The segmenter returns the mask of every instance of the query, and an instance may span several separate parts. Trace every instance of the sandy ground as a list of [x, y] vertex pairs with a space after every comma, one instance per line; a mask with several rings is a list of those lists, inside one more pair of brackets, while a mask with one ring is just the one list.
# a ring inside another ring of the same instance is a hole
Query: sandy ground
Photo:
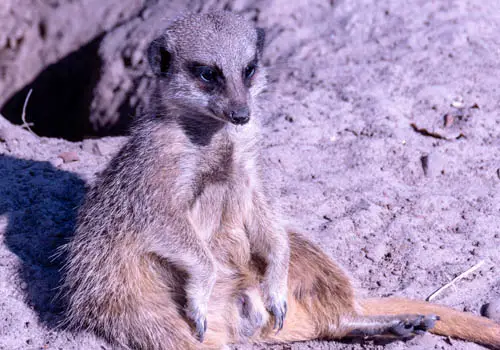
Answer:
[[[269, 95], [264, 102], [269, 112], [264, 121], [264, 152], [285, 212], [310, 238], [318, 243], [352, 275], [361, 296], [403, 296], [423, 299], [436, 289], [480, 261], [484, 261], [483, 266], [437, 298], [435, 302], [475, 313], [487, 302], [500, 297], [500, 123], [499, 110], [500, 3], [493, 1], [416, 0], [404, 4], [400, 1], [357, 0], [336, 2], [335, 6], [276, 1], [262, 8], [260, 20], [268, 30], [267, 62], [274, 67]], [[51, 301], [57, 286], [59, 261], [50, 259], [55, 250], [71, 235], [76, 209], [89, 184], [123, 142], [123, 138], [109, 138], [73, 143], [62, 140], [37, 137], [0, 119], [0, 349], [110, 349], [109, 345], [91, 335], [70, 333], [56, 329], [59, 309]], [[482, 349], [477, 345], [425, 335], [406, 342], [387, 344], [385, 349]], [[378, 345], [368, 344], [356, 345], [322, 341], [270, 347], [274, 349], [383, 349]], [[79, 160], [65, 163], [59, 156], [65, 152], [74, 152]]]

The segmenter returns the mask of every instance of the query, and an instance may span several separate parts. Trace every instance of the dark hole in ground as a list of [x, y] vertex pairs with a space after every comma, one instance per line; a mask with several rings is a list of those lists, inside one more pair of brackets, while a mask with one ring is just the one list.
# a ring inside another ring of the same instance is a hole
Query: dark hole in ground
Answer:
[[1, 113], [13, 123], [22, 124], [22, 109], [30, 88], [33, 90], [26, 108], [26, 122], [35, 124], [31, 127], [35, 133], [41, 136], [64, 138], [73, 141], [78, 141], [87, 136], [99, 136], [123, 133], [124, 125], [118, 125], [111, 129], [95, 131], [89, 120], [93, 95], [93, 91], [99, 80], [102, 63], [98, 51], [102, 36], [100, 36], [45, 69], [29, 84], [19, 91], [2, 106]]

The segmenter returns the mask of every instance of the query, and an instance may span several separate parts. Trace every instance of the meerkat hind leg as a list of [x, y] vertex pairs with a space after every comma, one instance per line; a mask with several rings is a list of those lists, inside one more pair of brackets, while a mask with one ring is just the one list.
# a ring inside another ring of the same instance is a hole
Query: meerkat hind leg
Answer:
[[383, 314], [364, 315], [359, 313], [352, 286], [348, 277], [331, 259], [314, 244], [295, 232], [289, 232], [291, 255], [289, 275], [289, 298], [290, 312], [282, 331], [277, 334], [273, 332], [265, 333], [264, 340], [282, 342], [323, 338], [336, 339], [345, 338], [366, 338], [403, 339], [408, 338], [431, 329], [439, 318], [431, 314], [424, 315], [412, 313], [381, 315]]

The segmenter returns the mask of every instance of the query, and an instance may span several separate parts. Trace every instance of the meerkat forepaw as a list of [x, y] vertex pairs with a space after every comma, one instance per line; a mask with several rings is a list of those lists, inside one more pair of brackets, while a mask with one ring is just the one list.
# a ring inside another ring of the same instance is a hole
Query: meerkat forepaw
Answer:
[[277, 333], [283, 328], [288, 306], [287, 305], [287, 297], [288, 293], [286, 283], [277, 284], [275, 280], [273, 280], [273, 283], [266, 282], [262, 287], [263, 291], [266, 296], [266, 308], [269, 313], [274, 316], [274, 325], [273, 329], [277, 329]]
[[192, 323], [194, 327], [195, 334], [198, 340], [202, 343], [204, 340], [205, 334], [207, 330], [207, 323], [206, 312], [202, 311], [207, 309], [205, 308], [200, 308], [193, 305], [190, 305], [186, 311], [186, 316]]
[[278, 295], [273, 295], [269, 297], [269, 301], [267, 307], [268, 311], [274, 316], [274, 324], [273, 329], [277, 330], [277, 334], [284, 326], [284, 321], [286, 316], [288, 307], [287, 305], [286, 292]]
[[205, 335], [207, 328], [207, 321], [205, 317], [200, 317], [199, 319], [195, 321], [196, 333], [196, 335], [198, 339], [201, 343], [203, 343]]
[[245, 337], [250, 337], [267, 324], [269, 317], [262, 299], [256, 290], [246, 290], [237, 298], [237, 304], [241, 316], [240, 329], [241, 334]]
[[286, 300], [280, 304], [276, 304], [272, 306], [271, 305], [270, 311], [272, 315], [273, 315], [275, 319], [275, 323], [274, 324], [273, 329], [277, 330], [277, 333], [282, 330], [287, 311], [287, 304]]

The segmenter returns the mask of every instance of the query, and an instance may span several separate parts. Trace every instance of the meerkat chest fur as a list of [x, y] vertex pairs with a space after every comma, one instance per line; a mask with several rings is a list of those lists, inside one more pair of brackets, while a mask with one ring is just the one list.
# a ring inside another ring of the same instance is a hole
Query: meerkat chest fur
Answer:
[[208, 145], [199, 146], [199, 155], [196, 166], [197, 172], [195, 197], [189, 211], [189, 217], [192, 224], [200, 234], [205, 241], [214, 243], [219, 238], [225, 239], [227, 244], [227, 238], [237, 241], [241, 250], [241, 245], [246, 246], [244, 230], [245, 220], [252, 207], [252, 194], [258, 181], [256, 167], [257, 147], [256, 125], [247, 125], [243, 127], [229, 125], [216, 135]]

